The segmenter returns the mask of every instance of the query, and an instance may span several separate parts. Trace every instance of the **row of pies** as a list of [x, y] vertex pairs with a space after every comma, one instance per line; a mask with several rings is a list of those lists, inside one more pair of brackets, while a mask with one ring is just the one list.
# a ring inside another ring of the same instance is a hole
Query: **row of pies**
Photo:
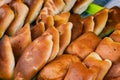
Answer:
[[[15, 26], [11, 28], [13, 31], [8, 28], [4, 29], [5, 35], [2, 35], [0, 42], [0, 79], [7, 80], [44, 80], [120, 80], [120, 26], [119, 21], [120, 23], [120, 10], [117, 6], [110, 9], [104, 9], [95, 14], [96, 15], [89, 16], [85, 18], [81, 18], [79, 14], [75, 14], [71, 12], [67, 12], [74, 6], [68, 6], [74, 3], [78, 6], [78, 2], [83, 2], [79, 0], [76, 3], [76, 0], [44, 0], [46, 1], [38, 0], [24, 0], [23, 2], [20, 0], [16, 0], [11, 2], [11, 0], [3, 0], [2, 4], [0, 3], [1, 7], [0, 8], [1, 19], [0, 24], [6, 26]], [[39, 16], [35, 18], [36, 23], [34, 26], [30, 27], [32, 21], [27, 20], [24, 15], [29, 13], [25, 13], [30, 9], [33, 11], [29, 12], [30, 15], [34, 13], [33, 7], [33, 4], [37, 6], [38, 1], [42, 1], [44, 4], [43, 9], [41, 6], [41, 11], [37, 11], [40, 12]], [[20, 7], [24, 3], [28, 4], [29, 8], [25, 5], [23, 5], [27, 7]], [[23, 26], [22, 28], [16, 27], [22, 23]], [[66, 8], [65, 8], [65, 3], [61, 3], [66, 1]], [[64, 6], [58, 6], [58, 3]], [[0, 31], [1, 30], [6, 27], [1, 27]], [[67, 1], [72, 3], [67, 4]], [[14, 14], [12, 9], [15, 9]], [[8, 16], [12, 14], [14, 16]], [[86, 6], [88, 5], [83, 5]], [[25, 26], [24, 24], [25, 21]], [[10, 30], [10, 35], [9, 33]]]
[[4, 34], [5, 33], [10, 36], [14, 35], [25, 23], [30, 23], [30, 24], [35, 21], [37, 22], [35, 23], [40, 23], [38, 22], [42, 20], [44, 21], [47, 16], [50, 15], [55, 15], [61, 13], [67, 12], [71, 10], [72, 9], [74, 13], [78, 13], [80, 14], [87, 9], [88, 5], [91, 3], [92, 3], [93, 0], [80, 0], [82, 1], [78, 0], [0, 0], [0, 25], [3, 25], [0, 28], [0, 39]]

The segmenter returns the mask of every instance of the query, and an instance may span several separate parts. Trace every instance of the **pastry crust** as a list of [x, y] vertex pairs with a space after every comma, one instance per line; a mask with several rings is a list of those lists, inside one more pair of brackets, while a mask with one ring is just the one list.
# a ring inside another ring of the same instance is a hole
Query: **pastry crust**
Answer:
[[120, 30], [115, 30], [110, 36], [111, 39], [112, 37], [112, 40], [116, 42], [120, 42]]
[[0, 39], [2, 37], [9, 26], [13, 20], [14, 18], [14, 14], [10, 7], [8, 5], [4, 5], [0, 7]]
[[65, 13], [61, 13], [54, 16], [55, 27], [57, 27], [63, 24], [68, 22], [70, 17], [70, 12], [63, 12]]
[[95, 52], [96, 52], [104, 59], [108, 59], [112, 61], [114, 63], [116, 63], [120, 61], [120, 53], [119, 55], [120, 47], [120, 43], [114, 41], [109, 37], [105, 37], [100, 43], [97, 47]]
[[44, 21], [45, 18], [47, 18], [47, 16], [52, 15], [53, 16], [61, 12], [63, 9], [65, 5], [64, 1], [62, 0], [47, 0], [45, 3], [45, 4], [43, 8], [40, 12], [39, 16], [37, 18], [36, 24], [37, 23], [42, 20]]
[[105, 8], [95, 14], [91, 16], [86, 17], [82, 17], [79, 15], [88, 8], [89, 4], [91, 4], [93, 0], [0, 0], [0, 79], [7, 80], [37, 80], [105, 80], [119, 80], [120, 78], [120, 42], [120, 8], [116, 7], [109, 9]]
[[100, 11], [94, 15], [94, 20], [95, 24], [94, 28], [94, 32], [98, 35], [101, 33], [105, 26], [108, 19], [108, 12], [109, 10], [105, 8], [106, 9], [104, 9]]
[[6, 35], [0, 40], [0, 79], [7, 80], [5, 79], [10, 80], [11, 80], [13, 76], [14, 69], [15, 65], [15, 62], [13, 53], [10, 41], [9, 37]]
[[23, 2], [27, 4], [29, 8], [29, 12], [26, 18], [25, 23], [32, 23], [34, 20], [35, 22], [35, 20], [39, 13], [43, 5], [44, 1], [45, 0], [23, 0]]
[[49, 26], [45, 32], [42, 34], [51, 34], [52, 36], [53, 45], [51, 55], [49, 59], [49, 61], [51, 61], [57, 56], [59, 49], [59, 33], [57, 29], [53, 26]]
[[40, 71], [47, 62], [51, 54], [53, 44], [52, 40], [52, 36], [49, 34], [45, 34], [47, 35], [43, 35], [34, 40], [24, 51], [22, 56], [20, 58], [15, 68], [14, 77], [15, 80], [19, 80], [21, 79], [26, 80], [30, 80], [36, 75], [38, 71]]
[[73, 7], [73, 11], [72, 9], [73, 13], [80, 14], [82, 13], [88, 8], [89, 4], [93, 2], [93, 0], [77, 0], [77, 1]]
[[77, 0], [64, 0], [65, 4], [64, 8], [62, 12], [64, 13], [65, 12], [69, 12], [72, 8]]
[[[32, 42], [31, 38], [30, 25], [28, 23], [24, 25], [23, 28], [21, 28], [18, 32], [14, 33], [16, 34], [11, 37], [10, 38], [11, 43], [13, 51], [15, 58], [16, 64], [17, 62], [21, 56], [26, 47]], [[26, 35], [26, 36], [25, 37], [25, 35]]]
[[73, 24], [69, 22], [64, 24], [63, 24], [58, 27], [57, 28], [60, 34], [60, 50], [59, 48], [58, 56], [63, 54], [64, 52], [64, 51], [70, 43], [71, 39], [71, 34], [73, 33], [71, 33], [73, 25]]
[[31, 28], [31, 34], [32, 40], [36, 39], [37, 38], [43, 34], [45, 30], [45, 26], [43, 22], [41, 22], [37, 24]]
[[105, 77], [104, 80], [119, 80], [120, 78], [120, 62], [117, 63], [112, 65], [111, 69], [109, 71]]
[[109, 8], [108, 19], [106, 23], [106, 25], [100, 35], [100, 37], [105, 38], [103, 37], [108, 36], [115, 30], [115, 26], [120, 22], [120, 17], [119, 19], [120, 15], [120, 8], [116, 7], [114, 7], [110, 9]]
[[87, 68], [85, 64], [80, 62], [76, 62], [76, 63], [71, 64], [69, 69], [66, 75], [64, 80], [96, 80], [97, 74], [99, 71], [99, 69], [95, 67], [89, 68]]
[[11, 24], [9, 26], [8, 31], [7, 29], [7, 34], [11, 36], [15, 34], [24, 24], [25, 19], [29, 11], [29, 8], [22, 2], [18, 0], [19, 1], [14, 1], [11, 3], [11, 7], [14, 11], [15, 17]]
[[5, 3], [5, 1], [4, 0], [0, 0], [0, 7], [4, 5]]
[[67, 46], [66, 52], [70, 54], [75, 54], [79, 56], [81, 60], [82, 59], [83, 61], [83, 59], [96, 49], [96, 48], [101, 40], [95, 33], [91, 32], [86, 32], [88, 33], [85, 33], [72, 42], [71, 43], [68, 47]]
[[80, 62], [79, 58], [77, 56], [68, 54], [63, 54], [65, 55], [62, 55], [58, 57], [53, 61], [46, 65], [40, 72], [40, 74], [39, 74], [37, 79], [40, 80], [64, 80], [65, 74], [66, 74], [69, 67], [72, 63], [76, 62]]
[[0, 0], [0, 7], [11, 2], [13, 0]]
[[81, 22], [82, 20], [80, 16], [81, 15], [75, 14], [71, 14], [69, 19], [69, 23], [70, 21], [73, 25], [72, 32], [71, 40], [72, 38], [71, 42], [72, 41], [76, 39], [82, 34], [83, 28], [83, 23]]
[[[87, 64], [85, 65], [89, 67], [90, 67], [94, 66], [98, 68], [99, 69], [99, 73], [97, 73], [97, 76], [95, 80], [103, 80], [105, 76], [108, 72], [112, 65], [112, 62], [111, 61], [107, 59], [103, 60], [102, 59], [96, 52], [93, 52], [87, 56], [84, 60], [83, 63]], [[98, 66], [98, 64], [99, 64], [99, 65]]]
[[94, 30], [95, 23], [94, 20], [94, 16], [89, 16], [84, 19], [83, 20], [83, 33], [91, 31], [92, 33]]

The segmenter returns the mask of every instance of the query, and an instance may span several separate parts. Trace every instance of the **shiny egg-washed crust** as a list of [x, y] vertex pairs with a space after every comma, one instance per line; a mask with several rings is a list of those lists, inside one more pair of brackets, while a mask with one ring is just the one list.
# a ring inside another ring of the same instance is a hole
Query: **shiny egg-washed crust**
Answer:
[[0, 7], [0, 39], [2, 37], [9, 26], [13, 20], [14, 18], [14, 14], [10, 7], [8, 5], [4, 5]]
[[48, 15], [52, 15], [53, 16], [61, 12], [63, 9], [65, 5], [64, 1], [62, 0], [47, 0], [45, 3], [43, 8], [40, 12], [39, 16], [38, 16], [36, 21], [37, 23], [42, 20], [44, 20], [44, 17], [45, 19]]
[[34, 40], [24, 51], [22, 56], [20, 58], [15, 68], [14, 75], [14, 79], [17, 80], [23, 79], [24, 80], [30, 80], [36, 75], [39, 70], [43, 68], [43, 67], [48, 61], [51, 54], [53, 43], [52, 39], [52, 35], [48, 34], [44, 34], [46, 35], [43, 35]]
[[81, 80], [79, 79], [84, 80], [96, 80], [97, 74], [99, 71], [99, 69], [98, 68], [93, 66], [94, 67], [87, 68], [85, 64], [80, 62], [76, 62], [76, 63], [71, 64], [69, 69], [66, 75], [64, 80]]
[[38, 76], [38, 80], [63, 80], [68, 69], [71, 64], [75, 62], [80, 62], [80, 60], [77, 56], [69, 54], [66, 54], [62, 55], [58, 57], [53, 61], [46, 65], [41, 71]]
[[91, 32], [86, 32], [88, 33], [85, 33], [72, 42], [71, 42], [69, 46], [67, 47], [66, 52], [70, 54], [75, 54], [79, 56], [81, 60], [82, 60], [92, 52], [95, 50], [101, 40], [95, 33]]
[[95, 22], [94, 21], [94, 17], [93, 16], [89, 16], [83, 19], [83, 33], [91, 31], [92, 33], [94, 30]]
[[65, 12], [69, 12], [72, 8], [76, 2], [78, 0], [64, 0], [65, 4], [63, 11], [62, 9], [63, 14]]
[[67, 22], [69, 23], [65, 23], [61, 25], [58, 27], [57, 28], [60, 34], [60, 44], [59, 42], [60, 46], [59, 51], [57, 55], [58, 56], [63, 54], [65, 49], [66, 49], [69, 44], [70, 44], [72, 31], [73, 25], [71, 22]]
[[71, 41], [75, 40], [76, 39], [82, 34], [83, 28], [83, 23], [81, 22], [82, 18], [77, 14], [71, 14], [69, 19], [69, 23], [70, 21], [73, 25], [71, 37]]
[[[14, 55], [16, 63], [17, 63], [17, 62], [21, 56], [26, 47], [32, 42], [31, 39], [30, 25], [28, 23], [24, 25], [23, 28], [22, 28], [16, 33], [14, 33], [16, 34], [11, 37], [10, 38], [11, 43]], [[26, 35], [26, 36], [25, 37], [25, 35]]]
[[111, 39], [112, 37], [112, 40], [116, 42], [120, 42], [120, 30], [115, 30], [110, 36]]
[[45, 30], [45, 26], [43, 22], [41, 22], [31, 28], [31, 34], [32, 40], [36, 39], [37, 38], [43, 34]]
[[[99, 69], [99, 73], [97, 73], [97, 76], [95, 80], [103, 80], [105, 76], [111, 67], [112, 66], [112, 62], [111, 61], [107, 59], [103, 60], [102, 59], [96, 52], [94, 52], [90, 53], [84, 60], [83, 63], [87, 64], [85, 65], [89, 67], [90, 67], [94, 66], [98, 68]], [[99, 64], [99, 65], [98, 66], [98, 64]]]
[[96, 49], [96, 52], [104, 59], [108, 59], [112, 61], [114, 63], [116, 63], [120, 61], [120, 53], [119, 55], [120, 47], [120, 43], [114, 41], [109, 37], [105, 37], [99, 44]]
[[35, 20], [39, 13], [43, 5], [44, 1], [45, 0], [21, 0], [26, 4], [27, 4], [29, 8], [29, 12], [26, 18], [25, 23], [32, 23], [34, 20], [35, 22]]
[[119, 80], [120, 78], [120, 62], [119, 62], [115, 64], [113, 64], [113, 65], [105, 77], [104, 80]]
[[53, 45], [51, 55], [49, 59], [49, 61], [53, 60], [57, 55], [59, 50], [59, 39], [60, 41], [59, 37], [59, 33], [57, 29], [53, 26], [49, 26], [45, 32], [42, 34], [51, 34], [52, 36]]
[[[9, 35], [11, 36], [15, 34], [24, 24], [28, 22], [31, 23], [34, 21], [38, 22], [37, 23], [42, 20], [44, 22], [46, 22], [46, 18], [50, 15], [54, 16], [55, 15], [60, 13], [69, 12], [73, 7], [75, 5], [78, 3], [77, 0], [33, 0], [35, 1], [29, 0], [0, 0], [0, 5], [3, 6], [7, 4], [9, 4], [9, 5], [13, 11], [14, 13], [14, 21], [12, 17], [12, 20], [9, 20], [10, 23], [6, 25], [10, 26], [6, 28], [4, 32], [5, 32]], [[7, 32], [6, 30], [7, 28]], [[1, 36], [2, 38], [2, 35]]]
[[6, 35], [5, 35], [0, 42], [0, 78], [6, 80], [11, 80], [13, 76], [14, 69], [15, 65], [14, 55], [12, 49], [9, 37]]
[[89, 4], [90, 4], [95, 0], [77, 0], [77, 1], [73, 7], [72, 12], [77, 14], [81, 14], [82, 13], [87, 9]]
[[54, 16], [54, 23], [55, 27], [57, 27], [63, 24], [68, 22], [71, 14], [69, 13], [71, 12], [63, 12], [65, 13], [61, 13]]
[[[13, 1], [10, 6], [11, 6], [14, 12], [15, 16], [15, 17], [11, 24], [10, 24], [8, 29], [7, 30], [7, 34], [11, 36], [15, 34], [24, 24], [25, 19], [28, 13], [29, 9], [24, 3], [18, 0], [19, 1]], [[22, 10], [22, 11], [21, 12], [21, 10]]]
[[108, 12], [109, 10], [105, 8], [106, 9], [104, 9], [100, 11], [98, 12], [100, 13], [96, 13], [94, 16], [94, 20], [95, 24], [94, 29], [94, 33], [96, 33], [98, 35], [101, 33], [105, 26], [108, 19]]

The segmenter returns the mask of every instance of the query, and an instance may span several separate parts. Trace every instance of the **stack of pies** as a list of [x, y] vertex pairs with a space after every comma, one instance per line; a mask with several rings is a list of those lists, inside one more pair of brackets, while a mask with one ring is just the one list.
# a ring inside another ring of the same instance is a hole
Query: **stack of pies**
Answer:
[[95, 14], [84, 18], [79, 15], [84, 12], [93, 1], [94, 0], [0, 0], [0, 79], [5, 80], [120, 80], [120, 8], [114, 7], [109, 9], [105, 8], [101, 10]]

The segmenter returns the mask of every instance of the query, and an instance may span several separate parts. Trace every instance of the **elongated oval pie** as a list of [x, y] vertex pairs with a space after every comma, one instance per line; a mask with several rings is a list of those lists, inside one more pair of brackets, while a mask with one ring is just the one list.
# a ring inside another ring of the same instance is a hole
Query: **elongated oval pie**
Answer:
[[70, 65], [71, 64], [75, 62], [80, 62], [80, 60], [77, 56], [69, 54], [65, 54], [63, 55], [62, 55], [58, 57], [54, 60], [45, 66], [40, 72], [40, 74], [39, 74], [37, 79], [40, 80], [63, 80], [68, 69]]
[[12, 22], [14, 18], [14, 14], [10, 7], [7, 5], [2, 5], [4, 6], [0, 7], [0, 39], [2, 37], [9, 26], [11, 22]]
[[[10, 38], [11, 43], [14, 54], [16, 62], [16, 64], [18, 60], [27, 46], [31, 43], [31, 38], [30, 25], [28, 23], [24, 25], [23, 28], [21, 28], [18, 32], [14, 33], [16, 34], [11, 37]], [[26, 35], [26, 36], [25, 37], [25, 35]]]
[[63, 24], [58, 27], [57, 28], [60, 33], [60, 48], [58, 54], [58, 56], [63, 54], [65, 49], [66, 49], [66, 47], [70, 44], [71, 38], [71, 34], [73, 33], [71, 33], [73, 25], [71, 22], [69, 22], [64, 24]]
[[92, 52], [94, 51], [101, 40], [95, 33], [91, 32], [86, 32], [88, 33], [85, 33], [72, 42], [71, 43], [67, 48], [66, 52], [67, 50], [67, 53], [71, 54], [75, 54], [79, 56], [82, 60]]
[[95, 24], [94, 28], [94, 32], [98, 35], [101, 33], [106, 25], [106, 23], [108, 19], [108, 12], [109, 10], [105, 8], [106, 9], [104, 9], [100, 11], [94, 15], [94, 20]]
[[[97, 75], [96, 80], [103, 80], [105, 76], [111, 67], [112, 66], [112, 62], [108, 59], [102, 60], [102, 58], [95, 52], [93, 52], [90, 54], [84, 59], [83, 63], [84, 63], [89, 67], [95, 66], [96, 67], [99, 69], [99, 73], [97, 73]], [[98, 64], [99, 64], [99, 65], [98, 66]]]
[[52, 37], [53, 42], [53, 46], [50, 58], [49, 57], [49, 61], [53, 60], [57, 55], [59, 50], [59, 33], [57, 29], [53, 26], [49, 26], [48, 29], [42, 34], [50, 34], [54, 37]]
[[90, 3], [91, 4], [94, 0], [77, 0], [77, 1], [73, 7], [72, 12], [73, 10], [73, 13], [79, 14], [83, 13], [88, 7]]
[[45, 34], [47, 35], [43, 35], [34, 40], [24, 51], [23, 54], [20, 58], [15, 68], [14, 77], [15, 80], [21, 80], [19, 79], [26, 80], [31, 80], [37, 73], [47, 62], [51, 54], [53, 44], [52, 40], [52, 36], [49, 34]]
[[113, 41], [110, 37], [106, 37], [100, 42], [101, 43], [97, 46], [96, 51], [103, 59], [108, 59], [112, 61], [114, 63], [116, 63], [120, 61], [120, 52], [119, 54], [120, 50], [120, 43], [118, 42]]
[[10, 80], [11, 80], [13, 76], [14, 69], [15, 65], [15, 62], [13, 53], [10, 41], [9, 37], [6, 35], [0, 40], [0, 78], [4, 80], [7, 80], [5, 79]]
[[71, 38], [72, 40], [71, 41], [75, 40], [77, 38], [82, 34], [83, 28], [83, 24], [82, 24], [80, 15], [76, 14], [71, 14], [69, 19], [69, 23], [70, 21], [73, 25]]
[[91, 31], [92, 33], [94, 30], [95, 23], [94, 20], [94, 16], [89, 16], [83, 19], [83, 33]]
[[87, 68], [85, 64], [80, 62], [76, 62], [72, 64], [71, 64], [69, 69], [66, 75], [64, 80], [96, 80], [97, 74], [99, 71], [99, 69], [95, 67], [89, 68]]
[[45, 0], [23, 0], [23, 2], [27, 4], [29, 8], [29, 12], [26, 18], [25, 22], [27, 23], [31, 23], [35, 20], [39, 13], [43, 5], [44, 1]]
[[11, 8], [13, 9], [15, 16], [14, 20], [12, 22], [9, 27], [7, 31], [7, 34], [11, 36], [15, 34], [23, 25], [26, 17], [28, 13], [29, 9], [24, 3], [19, 0], [17, 1], [13, 1], [11, 4]]

